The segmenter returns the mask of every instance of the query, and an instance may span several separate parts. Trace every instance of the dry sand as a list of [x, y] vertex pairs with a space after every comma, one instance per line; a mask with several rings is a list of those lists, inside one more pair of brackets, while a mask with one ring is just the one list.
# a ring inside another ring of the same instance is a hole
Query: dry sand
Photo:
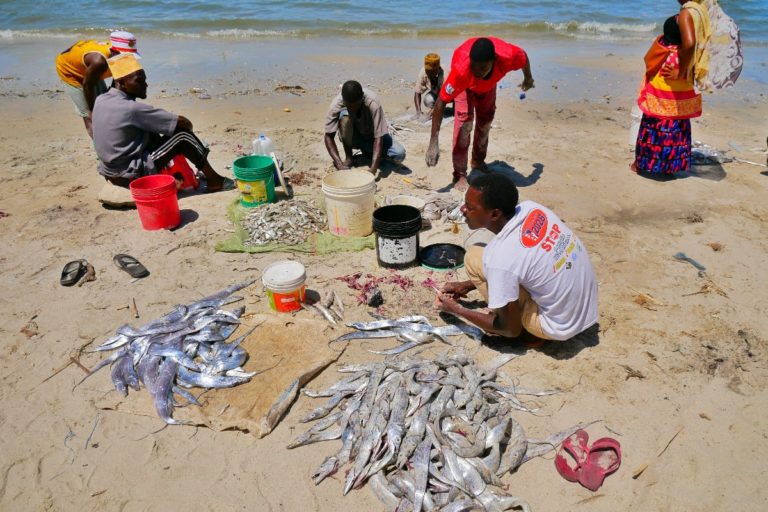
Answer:
[[[522, 198], [544, 203], [564, 218], [587, 246], [600, 283], [600, 330], [594, 347], [576, 342], [525, 353], [504, 368], [528, 385], [568, 388], [567, 393], [541, 400], [544, 415], [519, 418], [531, 437], [541, 437], [584, 420], [605, 419], [588, 429], [593, 438], [614, 434], [622, 443], [623, 465], [596, 494], [564, 481], [556, 474], [551, 456], [530, 462], [505, 479], [511, 492], [527, 499], [535, 510], [740, 511], [767, 509], [768, 346], [766, 175], [760, 167], [731, 163], [720, 173], [701, 173], [663, 183], [629, 173], [628, 114], [643, 48], [626, 48], [603, 59], [569, 59], [570, 72], [557, 72], [565, 57], [529, 44], [530, 53], [544, 55], [533, 66], [538, 87], [521, 103], [513, 90], [501, 90], [487, 159], [513, 168]], [[0, 296], [0, 510], [383, 510], [366, 488], [342, 498], [339, 475], [315, 488], [309, 475], [338, 444], [324, 443], [290, 451], [283, 448], [303, 427], [296, 418], [318, 404], [302, 396], [272, 435], [260, 440], [246, 432], [163, 426], [159, 418], [97, 409], [95, 403], [114, 394], [106, 371], [73, 390], [84, 374], [74, 363], [48, 379], [86, 345], [103, 339], [124, 323], [141, 322], [244, 278], [260, 278], [262, 268], [285, 254], [252, 255], [215, 253], [212, 246], [232, 229], [224, 213], [235, 192], [181, 198], [184, 225], [173, 232], [142, 232], [135, 211], [107, 211], [95, 201], [101, 184], [92, 147], [70, 103], [50, 76], [29, 84], [5, 67], [0, 92], [2, 157], [1, 217]], [[345, 60], [346, 47], [327, 43], [325, 60], [311, 61], [326, 74], [314, 75], [305, 59], [270, 66], [255, 83], [238, 76], [235, 61], [215, 80], [207, 76], [171, 82], [172, 68], [151, 85], [149, 102], [191, 117], [199, 134], [212, 144], [212, 164], [222, 172], [259, 131], [269, 133], [285, 156], [290, 175], [302, 175], [297, 192], [317, 192], [330, 163], [322, 145], [321, 120], [339, 81], [356, 75], [355, 66], [374, 67], [379, 93], [390, 119], [412, 110], [410, 86], [427, 41], [381, 43], [365, 42]], [[722, 149], [735, 142], [746, 159], [762, 162], [768, 111], [758, 85], [744, 82], [742, 90], [705, 101], [705, 115], [694, 124], [694, 137]], [[406, 171], [389, 172], [379, 181], [380, 191], [422, 194], [445, 185], [450, 178], [450, 125], [442, 129], [442, 160], [430, 170], [422, 160], [429, 136], [426, 126], [399, 135], [408, 150]], [[353, 271], [378, 272], [373, 250], [330, 257], [298, 256], [308, 269], [310, 289], [336, 289], [352, 304], [354, 294], [333, 278]], [[84, 257], [96, 267], [96, 281], [66, 289], [57, 283], [63, 264]], [[153, 274], [135, 283], [110, 262], [119, 251], [137, 256]], [[422, 241], [462, 241], [467, 234], [438, 225], [422, 235]], [[430, 292], [417, 286], [407, 298], [413, 312], [430, 313]], [[247, 293], [248, 312], [270, 314], [259, 284]], [[698, 277], [694, 268], [671, 257], [682, 250], [708, 267], [708, 278]], [[373, 359], [359, 346], [351, 346], [338, 363]], [[406, 296], [390, 288], [386, 293], [392, 312], [403, 310]], [[321, 346], [344, 330], [338, 327], [304, 342]], [[272, 90], [280, 83], [305, 87], [300, 96]], [[186, 90], [203, 86], [214, 98], [202, 101]], [[483, 360], [500, 348], [469, 346]], [[333, 366], [318, 377], [317, 386], [335, 379]], [[403, 272], [418, 282], [428, 274], [419, 268]], [[356, 306], [347, 317], [365, 320], [365, 309]], [[142, 319], [123, 307], [134, 297]], [[92, 354], [81, 355], [86, 366], [99, 360]], [[635, 480], [632, 471], [647, 463], [649, 467]], [[30, 53], [44, 65], [49, 59], [38, 51]], [[398, 47], [392, 59], [385, 55], [389, 44]]]

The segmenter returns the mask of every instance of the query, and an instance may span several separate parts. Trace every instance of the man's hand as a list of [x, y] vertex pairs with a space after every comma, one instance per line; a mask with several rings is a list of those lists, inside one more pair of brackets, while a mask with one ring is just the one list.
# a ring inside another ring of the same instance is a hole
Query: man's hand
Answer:
[[669, 80], [678, 80], [686, 77], [686, 75], [682, 73], [680, 69], [676, 67], [664, 66], [660, 72], [661, 76]]
[[334, 165], [337, 170], [348, 170], [352, 168], [352, 162], [347, 160], [342, 161], [340, 160], [335, 162], [334, 161]]
[[524, 77], [524, 78], [523, 82], [519, 85], [522, 91], [527, 91], [535, 87], [533, 77], [531, 75]]
[[440, 289], [441, 294], [449, 295], [457, 298], [460, 297], [465, 297], [474, 287], [470, 281], [466, 281], [462, 282], [451, 282], [444, 284], [441, 290]]
[[434, 303], [434, 307], [440, 311], [445, 312], [456, 315], [458, 311], [462, 308], [456, 301], [452, 296], [443, 293], [437, 295]]
[[436, 165], [439, 159], [439, 147], [437, 139], [431, 140], [426, 153], [425, 160], [428, 167], [432, 167]]
[[192, 132], [193, 130], [193, 125], [191, 121], [187, 118], [179, 114], [177, 122], [177, 131]]

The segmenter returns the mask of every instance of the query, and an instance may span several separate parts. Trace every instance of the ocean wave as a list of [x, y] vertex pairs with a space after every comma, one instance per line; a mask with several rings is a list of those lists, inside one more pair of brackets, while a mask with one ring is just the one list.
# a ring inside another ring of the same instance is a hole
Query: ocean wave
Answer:
[[82, 31], [62, 31], [58, 30], [54, 31], [40, 30], [22, 30], [0, 29], [0, 40], [26, 39], [39, 38], [59, 38], [63, 39], [67, 38], [71, 38], [83, 33]]
[[592, 21], [583, 22], [569, 21], [570, 22], [556, 23], [545, 22], [549, 28], [558, 32], [581, 32], [601, 34], [616, 34], [629, 33], [648, 34], [653, 33], [659, 28], [656, 23], [635, 24], [619, 23], [604, 23]]
[[[294, 37], [302, 35], [299, 30], [269, 30], [247, 29], [220, 29], [206, 31], [204, 35], [211, 38], [234, 39], [253, 39], [273, 37]], [[183, 34], [177, 33], [179, 35], [194, 36], [197, 34], [191, 33]]]

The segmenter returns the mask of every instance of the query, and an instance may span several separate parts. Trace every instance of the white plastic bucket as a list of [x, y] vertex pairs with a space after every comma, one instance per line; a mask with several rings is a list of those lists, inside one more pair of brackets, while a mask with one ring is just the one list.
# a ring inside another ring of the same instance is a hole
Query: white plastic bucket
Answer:
[[271, 264], [263, 271], [262, 280], [271, 308], [276, 311], [285, 312], [295, 311], [301, 308], [301, 303], [305, 301], [305, 288], [306, 272], [304, 266], [297, 261], [283, 260]]
[[376, 186], [373, 175], [367, 171], [344, 170], [331, 173], [323, 178], [322, 185], [326, 206], [329, 231], [335, 235], [344, 237], [367, 236], [373, 231], [372, 224]]
[[404, 195], [396, 195], [389, 200], [389, 205], [404, 205], [411, 206], [415, 208], [421, 212], [423, 212], [426, 205], [426, 202], [422, 199], [414, 196]]

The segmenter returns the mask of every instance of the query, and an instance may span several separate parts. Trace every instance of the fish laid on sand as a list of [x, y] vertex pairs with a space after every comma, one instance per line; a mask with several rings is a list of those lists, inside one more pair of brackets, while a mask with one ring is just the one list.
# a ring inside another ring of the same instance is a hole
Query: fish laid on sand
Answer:
[[[316, 421], [313, 427], [292, 442], [289, 448], [330, 440], [341, 439], [340, 451], [327, 457], [312, 476], [316, 484], [347, 466], [343, 494], [369, 483], [374, 493], [389, 510], [458, 510], [499, 511], [516, 509], [531, 510], [523, 499], [508, 495], [502, 488], [501, 478], [532, 458], [551, 451], [580, 425], [566, 429], [543, 441], [529, 440], [512, 412], [527, 408], [515, 394], [516, 386], [497, 381], [499, 369], [516, 356], [503, 354], [483, 365], [478, 365], [465, 353], [446, 353], [431, 359], [406, 359], [345, 366], [338, 371], [349, 374], [323, 391], [304, 390], [304, 394], [311, 397], [331, 397], [323, 404], [304, 417], [303, 421]], [[363, 333], [377, 333], [384, 329], [400, 327], [399, 320], [358, 327], [371, 327]], [[525, 394], [537, 396], [552, 394], [553, 390], [524, 389]]]
[[320, 301], [314, 303], [304, 307], [304, 309], [312, 309], [332, 325], [337, 325], [337, 320], [342, 321], [344, 318], [344, 305], [339, 295], [334, 290], [326, 293], [325, 297]]
[[379, 318], [370, 322], [358, 322], [348, 323], [347, 326], [356, 330], [339, 337], [333, 341], [347, 341], [357, 339], [369, 339], [394, 337], [401, 342], [400, 346], [384, 350], [368, 350], [373, 353], [388, 356], [400, 354], [415, 347], [437, 340], [450, 345], [448, 337], [464, 334], [478, 341], [482, 339], [484, 332], [478, 328], [458, 321], [454, 323], [436, 327], [430, 324], [426, 317], [418, 315], [412, 315], [394, 319]]

